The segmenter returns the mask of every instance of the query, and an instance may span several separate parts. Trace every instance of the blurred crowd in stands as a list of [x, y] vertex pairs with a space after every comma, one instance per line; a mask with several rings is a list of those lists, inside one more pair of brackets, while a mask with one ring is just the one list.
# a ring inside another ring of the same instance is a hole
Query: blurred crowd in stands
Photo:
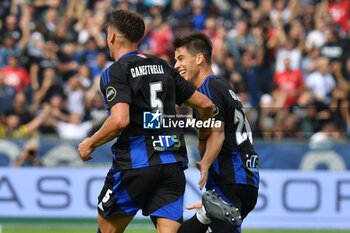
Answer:
[[[111, 64], [106, 45], [106, 29], [108, 25], [108, 16], [111, 10], [117, 8], [136, 11], [144, 17], [146, 24], [146, 33], [138, 51], [165, 58], [170, 65], [174, 65], [172, 42], [175, 37], [195, 30], [204, 32], [213, 42], [213, 67], [216, 74], [229, 81], [245, 106], [250, 123], [255, 136], [267, 139], [304, 138], [316, 137], [339, 141], [347, 140], [350, 135], [350, 119], [349, 114], [350, 94], [350, 1], [346, 0], [195, 0], [84, 0], [2, 0], [0, 4], [0, 137], [29, 137], [36, 133], [47, 136], [52, 135], [64, 139], [81, 139], [95, 131], [106, 117], [103, 99], [99, 92], [99, 80], [101, 72]], [[182, 114], [189, 109], [180, 108]]]

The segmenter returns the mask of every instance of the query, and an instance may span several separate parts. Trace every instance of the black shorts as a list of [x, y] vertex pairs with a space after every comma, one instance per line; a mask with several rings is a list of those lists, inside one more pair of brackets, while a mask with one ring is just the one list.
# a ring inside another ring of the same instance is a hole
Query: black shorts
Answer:
[[98, 211], [101, 216], [106, 219], [115, 214], [134, 216], [138, 210], [142, 209], [142, 214], [146, 216], [161, 217], [177, 221], [182, 219], [183, 211], [183, 200], [185, 188], [185, 177], [181, 163], [172, 163], [168, 164], [156, 165], [143, 168], [115, 171], [111, 169], [108, 173], [103, 187], [98, 199]]
[[[222, 185], [211, 187], [210, 188], [215, 190], [226, 202], [232, 204], [240, 210], [243, 220], [254, 208], [257, 202], [258, 194], [258, 189], [255, 187], [250, 185], [236, 184], [231, 184], [229, 185]], [[237, 233], [241, 232], [240, 227], [234, 227], [230, 224], [226, 222], [214, 219], [211, 223], [210, 227], [213, 233]]]

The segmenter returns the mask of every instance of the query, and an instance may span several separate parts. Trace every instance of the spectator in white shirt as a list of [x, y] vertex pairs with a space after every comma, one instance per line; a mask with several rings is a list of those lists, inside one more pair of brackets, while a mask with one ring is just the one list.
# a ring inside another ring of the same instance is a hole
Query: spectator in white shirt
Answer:
[[276, 53], [276, 72], [278, 72], [285, 71], [285, 67], [284, 62], [285, 58], [289, 58], [290, 62], [290, 66], [292, 70], [295, 70], [300, 69], [302, 54], [300, 50], [297, 46], [297, 45], [296, 41], [292, 39], [288, 39], [285, 44], [285, 45], [279, 48], [278, 49]]
[[306, 82], [306, 86], [312, 91], [316, 100], [322, 102], [326, 104], [329, 104], [331, 100], [331, 93], [334, 88], [335, 88], [336, 84], [334, 78], [330, 72], [330, 68], [329, 59], [325, 57], [320, 57], [317, 61], [317, 70], [309, 75], [307, 78]]
[[87, 121], [83, 122], [82, 121], [81, 115], [78, 113], [71, 113], [70, 115], [69, 122], [59, 121], [56, 122], [57, 132], [58, 134], [61, 139], [82, 139], [86, 137], [93, 126], [93, 124], [91, 121]]

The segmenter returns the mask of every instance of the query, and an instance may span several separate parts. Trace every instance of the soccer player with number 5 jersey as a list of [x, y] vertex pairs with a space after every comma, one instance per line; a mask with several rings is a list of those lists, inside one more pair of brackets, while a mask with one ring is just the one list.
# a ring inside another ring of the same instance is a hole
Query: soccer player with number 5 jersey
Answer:
[[[182, 220], [183, 208], [183, 197], [185, 189], [185, 178], [183, 170], [186, 166], [187, 160], [184, 139], [181, 129], [171, 128], [162, 128], [160, 123], [162, 115], [176, 115], [175, 104], [180, 105], [184, 103], [196, 108], [199, 118], [204, 121], [212, 117], [213, 104], [207, 97], [199, 92], [190, 84], [172, 67], [158, 57], [142, 54], [137, 51], [139, 41], [143, 38], [145, 26], [141, 17], [131, 12], [120, 10], [116, 10], [111, 13], [107, 39], [110, 55], [116, 61], [101, 74], [100, 88], [105, 100], [108, 117], [99, 130], [92, 136], [79, 144], [78, 149], [81, 159], [85, 161], [91, 159], [91, 153], [99, 146], [114, 139], [118, 140], [112, 145], [113, 163], [106, 177], [104, 185], [98, 199], [98, 218], [99, 232], [108, 233], [116, 233], [123, 232], [138, 210], [142, 210], [143, 214], [151, 217], [159, 233], [175, 233], [179, 227]], [[200, 130], [198, 137], [204, 139], [208, 137], [210, 131]]]

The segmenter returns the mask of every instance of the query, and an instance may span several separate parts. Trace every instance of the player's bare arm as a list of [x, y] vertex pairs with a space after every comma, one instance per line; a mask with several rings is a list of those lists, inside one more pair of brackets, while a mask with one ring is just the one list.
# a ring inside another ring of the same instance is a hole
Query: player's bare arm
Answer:
[[[197, 118], [200, 120], [204, 121], [213, 117], [213, 108], [214, 106], [212, 102], [209, 98], [197, 91], [190, 97], [190, 98], [186, 100], [185, 104], [192, 107], [196, 109], [197, 113]], [[211, 131], [210, 127], [206, 129], [202, 128], [198, 130], [198, 138], [201, 139], [205, 139], [210, 135]]]
[[117, 103], [116, 105], [112, 106], [110, 110], [111, 114], [106, 120], [99, 130], [95, 134], [89, 138], [86, 138], [83, 142], [78, 145], [78, 151], [80, 156], [83, 161], [90, 160], [91, 158], [91, 154], [97, 147], [106, 143], [116, 138], [122, 131], [122, 130], [128, 126], [130, 121], [129, 112], [129, 104], [125, 103]]
[[219, 128], [212, 129], [211, 133], [208, 137], [206, 141], [205, 140], [199, 141], [199, 145], [204, 142], [206, 146], [204, 154], [200, 154], [202, 158], [200, 162], [197, 162], [197, 166], [200, 171], [200, 179], [198, 183], [198, 184], [201, 190], [203, 188], [208, 178], [208, 173], [209, 169], [213, 162], [217, 157], [223, 145], [225, 138], [224, 126], [224, 122], [221, 122], [221, 127]]

